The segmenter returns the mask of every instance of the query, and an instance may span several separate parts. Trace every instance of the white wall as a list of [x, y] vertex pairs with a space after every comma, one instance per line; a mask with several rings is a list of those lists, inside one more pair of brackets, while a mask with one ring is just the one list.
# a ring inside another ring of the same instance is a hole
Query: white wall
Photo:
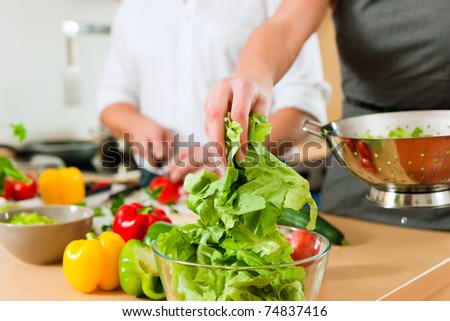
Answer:
[[[65, 39], [60, 33], [60, 20], [72, 19], [84, 22], [110, 24], [116, 8], [119, 2], [110, 0], [0, 0], [0, 125], [22, 121], [28, 131], [28, 142], [42, 139], [65, 138], [91, 138], [99, 128], [98, 120], [95, 113], [95, 87], [103, 67], [103, 63], [109, 44], [109, 35], [81, 35], [77, 40], [78, 62], [81, 68], [82, 90], [81, 104], [74, 106], [65, 106], [63, 86], [63, 72], [66, 62], [66, 50]], [[0, 128], [0, 143], [17, 144], [7, 129]]]

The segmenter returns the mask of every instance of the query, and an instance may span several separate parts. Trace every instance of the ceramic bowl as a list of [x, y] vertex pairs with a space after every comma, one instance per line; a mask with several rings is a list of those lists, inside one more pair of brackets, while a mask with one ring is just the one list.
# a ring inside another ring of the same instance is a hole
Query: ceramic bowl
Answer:
[[[23, 262], [33, 264], [49, 264], [63, 261], [62, 260], [65, 248], [72, 240], [80, 239], [84, 239], [86, 234], [91, 231], [94, 213], [92, 209], [83, 206], [67, 205], [31, 207], [22, 208], [6, 211], [0, 214], [0, 243], [12, 254]], [[30, 213], [36, 213], [57, 221], [57, 223], [52, 224], [30, 225], [21, 225], [6, 223], [10, 218], [23, 212]]]
[[[238, 300], [242, 301], [261, 300], [276, 300], [281, 298], [285, 300], [301, 300], [312, 301], [318, 298], [331, 246], [327, 238], [317, 233], [293, 227], [279, 226], [279, 231], [289, 238], [292, 232], [301, 230], [312, 235], [315, 240], [315, 255], [300, 260], [273, 265], [257, 266], [222, 266], [201, 264], [179, 260], [167, 256], [159, 251], [157, 241], [153, 242], [152, 247], [167, 300], [173, 301], [178, 300], [196, 301], [201, 300], [209, 301], [222, 300]], [[286, 277], [280, 284], [280, 278]]]

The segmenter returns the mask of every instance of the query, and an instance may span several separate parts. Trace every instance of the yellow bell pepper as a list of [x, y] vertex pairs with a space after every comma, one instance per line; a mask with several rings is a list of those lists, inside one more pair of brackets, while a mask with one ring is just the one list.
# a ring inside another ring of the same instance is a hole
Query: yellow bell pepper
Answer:
[[63, 258], [63, 268], [64, 274], [69, 283], [77, 290], [83, 293], [89, 293], [99, 288], [105, 291], [115, 290], [120, 284], [119, 273], [119, 257], [122, 249], [125, 243], [120, 235], [110, 231], [106, 231], [96, 237], [95, 233], [88, 233], [85, 240], [75, 240], [71, 242], [66, 246]]
[[85, 197], [85, 187], [82, 173], [77, 167], [67, 167], [58, 169], [50, 168], [43, 171], [39, 177], [38, 186], [40, 196], [44, 204], [77, 204], [83, 202]]

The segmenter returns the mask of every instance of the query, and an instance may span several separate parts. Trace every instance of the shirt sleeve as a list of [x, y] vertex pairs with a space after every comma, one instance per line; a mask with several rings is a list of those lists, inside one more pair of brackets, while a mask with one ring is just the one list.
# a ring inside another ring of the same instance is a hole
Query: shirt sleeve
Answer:
[[271, 114], [283, 108], [296, 108], [310, 114], [322, 123], [327, 123], [327, 117], [326, 107], [331, 95], [331, 86], [323, 78], [322, 62], [319, 43], [317, 35], [313, 34], [304, 45], [300, 53], [289, 70], [279, 82], [275, 86], [273, 90], [273, 96], [271, 110]]
[[108, 106], [114, 103], [124, 102], [137, 106], [139, 101], [138, 90], [138, 77], [137, 68], [135, 68], [135, 63], [131, 55], [129, 54], [126, 37], [126, 20], [131, 18], [128, 9], [128, 1], [123, 1], [117, 11], [113, 21], [111, 30], [110, 47], [106, 59], [103, 72], [97, 85], [96, 92], [96, 99], [97, 113], [99, 114]]

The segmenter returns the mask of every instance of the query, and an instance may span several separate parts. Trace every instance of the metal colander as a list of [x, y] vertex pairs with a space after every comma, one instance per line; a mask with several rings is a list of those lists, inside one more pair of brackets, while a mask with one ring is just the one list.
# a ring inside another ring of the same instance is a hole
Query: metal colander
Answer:
[[[415, 111], [380, 113], [348, 118], [322, 125], [310, 120], [304, 121], [303, 130], [311, 134], [325, 138], [337, 159], [354, 175], [368, 184], [380, 190], [407, 193], [421, 193], [450, 190], [450, 110], [434, 110], [432, 111]], [[424, 133], [433, 137], [409, 138], [363, 138], [368, 134], [372, 137], [380, 136], [387, 137], [390, 130], [395, 130], [398, 126], [412, 131], [417, 127], [421, 127]]]

